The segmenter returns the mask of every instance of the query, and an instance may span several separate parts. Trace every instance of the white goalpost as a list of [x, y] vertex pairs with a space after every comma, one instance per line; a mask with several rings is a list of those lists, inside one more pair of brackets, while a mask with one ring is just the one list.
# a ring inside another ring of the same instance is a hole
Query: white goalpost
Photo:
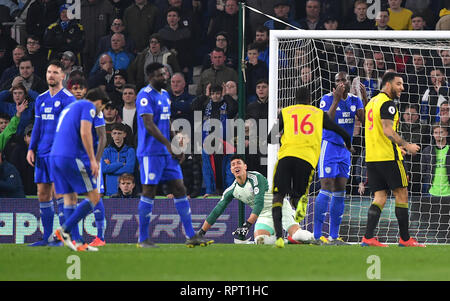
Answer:
[[[293, 30], [270, 30], [269, 71], [269, 97], [268, 128], [269, 132], [276, 120], [280, 109], [293, 103], [295, 92], [300, 86], [307, 86], [312, 94], [313, 105], [318, 106], [322, 96], [331, 92], [334, 86], [334, 75], [340, 71], [346, 71], [352, 78], [352, 93], [357, 95], [361, 92], [356, 88], [359, 83], [365, 84], [369, 100], [378, 93], [381, 76], [390, 69], [402, 74], [405, 84], [405, 90], [397, 103], [400, 111], [401, 135], [405, 140], [420, 139], [421, 153], [417, 158], [404, 158], [410, 184], [410, 232], [421, 241], [427, 243], [450, 243], [449, 225], [450, 221], [450, 209], [449, 198], [441, 197], [432, 197], [429, 193], [429, 182], [432, 175], [431, 161], [426, 163], [427, 158], [423, 152], [428, 147], [433, 147], [432, 124], [440, 120], [441, 116], [439, 112], [441, 104], [449, 101], [450, 87], [444, 91], [450, 76], [450, 31], [399, 31]], [[359, 242], [364, 234], [368, 208], [373, 199], [366, 182], [364, 195], [359, 194], [360, 185], [365, 182], [364, 166], [364, 129], [358, 126], [354, 133], [354, 145], [360, 151], [352, 157], [351, 175], [347, 184], [346, 207], [339, 234], [350, 242]], [[382, 242], [393, 243], [398, 241], [398, 229], [394, 211], [394, 199], [390, 197], [382, 214], [376, 235]], [[320, 188], [317, 176], [311, 186], [308, 214], [302, 225], [312, 231], [314, 199]], [[267, 175], [271, 190], [274, 168], [277, 158], [278, 145], [268, 145]], [[418, 116], [419, 132], [416, 125], [406, 125], [409, 121], [402, 119], [413, 115]], [[446, 81], [436, 89], [435, 81], [441, 72]], [[324, 233], [328, 234], [327, 221], [324, 226]], [[424, 67], [419, 66], [422, 58]], [[417, 115], [412, 114], [418, 109]]]

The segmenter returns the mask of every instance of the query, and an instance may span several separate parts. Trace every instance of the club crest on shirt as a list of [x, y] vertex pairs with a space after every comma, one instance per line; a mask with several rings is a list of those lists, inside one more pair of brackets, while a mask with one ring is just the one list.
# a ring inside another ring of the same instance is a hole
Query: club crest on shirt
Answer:
[[54, 105], [55, 107], [59, 107], [61, 103], [60, 101], [55, 101]]
[[150, 180], [154, 180], [156, 175], [154, 174], [156, 173], [149, 173], [149, 178]]
[[326, 106], [326, 102], [322, 100], [320, 103], [320, 108], [324, 108]]
[[356, 110], [356, 106], [355, 105], [351, 105], [350, 109], [351, 109], [352, 112], [355, 112]]

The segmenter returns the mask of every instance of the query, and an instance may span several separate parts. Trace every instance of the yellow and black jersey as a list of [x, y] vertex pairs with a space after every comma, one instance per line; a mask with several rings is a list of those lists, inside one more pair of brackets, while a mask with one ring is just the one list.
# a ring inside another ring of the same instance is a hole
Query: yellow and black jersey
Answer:
[[399, 113], [396, 105], [392, 99], [385, 93], [381, 92], [370, 100], [365, 109], [365, 134], [366, 156], [366, 162], [371, 162], [404, 160], [403, 159], [400, 149], [397, 144], [393, 143], [384, 133], [381, 121], [383, 119], [388, 119], [393, 121], [393, 130], [398, 133], [399, 123]]
[[351, 138], [345, 130], [337, 125], [320, 109], [310, 105], [299, 104], [283, 108], [279, 114], [277, 123], [273, 127], [269, 136], [269, 143], [278, 143], [278, 141], [273, 141], [273, 139], [278, 133], [282, 133], [281, 138], [281, 145], [278, 154], [278, 160], [285, 157], [294, 157], [299, 158], [310, 163], [314, 169], [317, 165], [321, 149], [322, 133], [324, 128], [330, 130], [334, 131], [344, 138], [347, 147], [351, 147]]
[[281, 112], [280, 121], [283, 125], [283, 132], [281, 138], [281, 146], [278, 153], [278, 160], [284, 157], [296, 157], [309, 162], [314, 168], [317, 164], [320, 152], [323, 128], [323, 111], [311, 105], [294, 105], [282, 109]]
[[[278, 116], [278, 120], [274, 125], [269, 134], [268, 143], [274, 144], [281, 143], [280, 149], [278, 152], [278, 160], [287, 157], [294, 157], [299, 158], [309, 163], [315, 169], [319, 160], [322, 139], [322, 135], [323, 129], [334, 131], [343, 138], [347, 147], [351, 148], [351, 137], [343, 128], [339, 126], [330, 119], [327, 114], [320, 109], [310, 105], [299, 104], [283, 108]], [[281, 141], [275, 140], [281, 132]]]

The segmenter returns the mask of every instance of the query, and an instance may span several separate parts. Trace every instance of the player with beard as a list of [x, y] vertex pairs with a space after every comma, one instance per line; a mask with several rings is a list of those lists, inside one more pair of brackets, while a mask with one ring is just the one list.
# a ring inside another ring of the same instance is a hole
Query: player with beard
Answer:
[[382, 89], [378, 95], [372, 98], [365, 108], [365, 137], [367, 173], [369, 186], [374, 196], [374, 200], [368, 210], [368, 216], [365, 233], [362, 240], [361, 246], [368, 246], [387, 247], [387, 245], [380, 243], [374, 235], [375, 229], [378, 225], [381, 214], [387, 200], [390, 190], [395, 198], [395, 215], [398, 222], [400, 238], [399, 247], [425, 247], [409, 235], [408, 188], [408, 181], [403, 162], [403, 155], [408, 153], [414, 156], [420, 149], [419, 145], [405, 141], [397, 132], [399, 128], [399, 112], [393, 99], [399, 99], [404, 88], [402, 75], [394, 72], [388, 72], [383, 76], [381, 85]]
[[[62, 83], [65, 76], [62, 64], [60, 61], [55, 60], [50, 62], [47, 69], [46, 78], [49, 89], [37, 97], [35, 103], [35, 120], [32, 132], [31, 139], [26, 158], [29, 164], [35, 167], [35, 183], [37, 183], [37, 188], [41, 220], [44, 230], [43, 239], [32, 244], [29, 246], [44, 246], [49, 245], [49, 239], [53, 231], [54, 205], [52, 200], [56, 200], [59, 213], [62, 213], [65, 209], [62, 195], [56, 195], [53, 186], [54, 179], [52, 177], [50, 165], [49, 156], [53, 143], [54, 137], [59, 115], [65, 107], [77, 100], [68, 90], [64, 88]], [[60, 223], [64, 222], [60, 218]]]
[[206, 246], [213, 242], [197, 235], [193, 229], [190, 205], [186, 195], [186, 189], [183, 182], [183, 177], [180, 164], [184, 158], [184, 153], [175, 153], [170, 142], [172, 136], [170, 118], [170, 95], [165, 89], [166, 85], [164, 65], [157, 63], [151, 63], [146, 68], [149, 84], [138, 93], [136, 103], [138, 132], [137, 155], [140, 166], [140, 174], [142, 186], [142, 193], [138, 207], [139, 221], [139, 238], [137, 247], [146, 248], [158, 247], [149, 238], [149, 226], [157, 187], [160, 182], [167, 182], [170, 190], [174, 197], [175, 206], [183, 224], [185, 232], [188, 238], [186, 244], [189, 248], [197, 245]]

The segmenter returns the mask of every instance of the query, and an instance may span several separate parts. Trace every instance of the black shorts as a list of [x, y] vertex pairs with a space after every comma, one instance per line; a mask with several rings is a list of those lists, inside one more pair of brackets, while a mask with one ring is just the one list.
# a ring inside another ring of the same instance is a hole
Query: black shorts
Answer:
[[398, 160], [396, 161], [389, 161], [371, 162], [367, 162], [367, 168], [368, 184], [372, 192], [383, 190], [393, 190], [397, 188], [404, 187], [408, 187], [408, 182], [405, 169], [402, 161]]
[[272, 193], [280, 193], [284, 195], [288, 195], [294, 198], [299, 198], [307, 193], [314, 174], [314, 170], [311, 164], [299, 158], [293, 157], [285, 157], [277, 161], [275, 168], [273, 182], [273, 186]]

